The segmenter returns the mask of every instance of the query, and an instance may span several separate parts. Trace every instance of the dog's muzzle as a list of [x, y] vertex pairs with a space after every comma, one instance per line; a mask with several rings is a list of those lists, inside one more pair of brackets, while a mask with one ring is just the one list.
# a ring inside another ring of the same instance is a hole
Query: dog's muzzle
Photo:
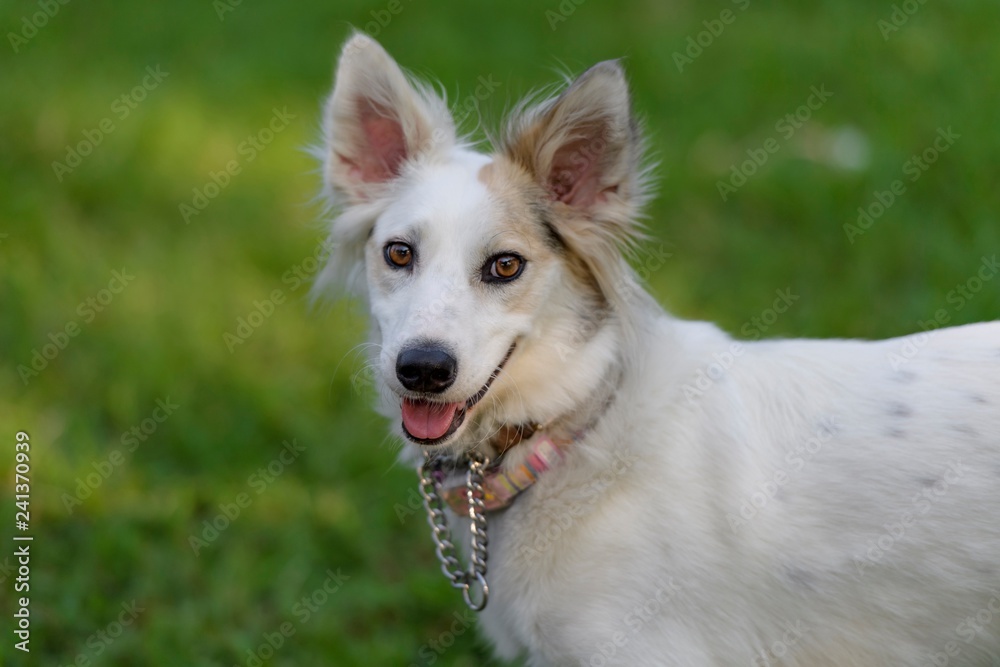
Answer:
[[[457, 431], [464, 421], [468, 412], [483, 398], [513, 352], [517, 341], [510, 346], [507, 353], [478, 392], [464, 402], [444, 403], [423, 396], [403, 398], [401, 408], [403, 431], [409, 439], [419, 444], [427, 446], [440, 444]], [[453, 384], [457, 373], [457, 361], [441, 347], [427, 346], [405, 350], [397, 357], [397, 376], [405, 388], [423, 393], [441, 393]]]

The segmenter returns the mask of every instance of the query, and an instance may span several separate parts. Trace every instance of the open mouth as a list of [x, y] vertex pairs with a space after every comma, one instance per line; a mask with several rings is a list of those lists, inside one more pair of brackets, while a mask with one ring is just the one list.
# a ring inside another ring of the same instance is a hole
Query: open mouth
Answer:
[[437, 445], [449, 438], [463, 423], [467, 414], [487, 393], [493, 382], [498, 376], [514, 350], [516, 341], [511, 346], [503, 359], [492, 373], [479, 391], [464, 402], [442, 403], [422, 398], [404, 398], [401, 405], [403, 430], [407, 437], [415, 443], [426, 446]]

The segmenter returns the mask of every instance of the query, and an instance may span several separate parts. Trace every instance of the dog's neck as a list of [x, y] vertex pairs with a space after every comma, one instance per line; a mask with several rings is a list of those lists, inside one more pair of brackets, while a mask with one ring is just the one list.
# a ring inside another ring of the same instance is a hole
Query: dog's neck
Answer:
[[529, 440], [539, 429], [541, 425], [536, 422], [532, 421], [514, 425], [508, 424], [502, 426], [489, 442], [488, 447], [493, 453], [492, 459], [496, 461], [501, 460], [509, 450], [519, 445], [524, 441]]
[[615, 392], [621, 381], [621, 372], [616, 381], [607, 383], [590, 399], [571, 413], [543, 424], [533, 421], [517, 424], [509, 424], [501, 426], [494, 436], [486, 442], [486, 446], [494, 465], [501, 465], [508, 453], [528, 442], [537, 434], [542, 433], [567, 439], [568, 434], [580, 434], [588, 432], [599, 421], [613, 401]]
[[[543, 474], [556, 465], [566, 456], [574, 444], [583, 438], [595, 427], [611, 406], [624, 378], [623, 367], [617, 362], [610, 370], [614, 377], [606, 377], [593, 396], [569, 414], [542, 425], [533, 422], [504, 426], [484, 444], [493, 453], [482, 484], [486, 511], [496, 511], [508, 508], [520, 494], [532, 486]], [[453, 511], [460, 515], [468, 514], [466, 484], [459, 479], [443, 488], [442, 495]], [[436, 462], [440, 484], [450, 472], [456, 473], [469, 466], [466, 457], [456, 459], [446, 458]]]
[[[527, 365], [518, 367], [514, 358], [511, 370], [517, 378], [497, 402], [495, 412], [487, 412], [459, 451], [474, 450], [494, 461], [502, 461], [538, 432], [544, 432], [556, 437], [563, 437], [589, 428], [596, 415], [602, 414], [607, 400], [621, 383], [623, 368], [622, 347], [625, 313], [614, 311], [606, 301], [589, 304], [589, 318], [581, 324], [577, 311], [570, 315], [560, 312], [541, 325], [542, 334], [525, 344], [524, 353]], [[538, 372], [539, 365], [547, 369], [544, 374]], [[566, 299], [582, 298], [571, 294]], [[550, 332], [558, 332], [554, 338]]]

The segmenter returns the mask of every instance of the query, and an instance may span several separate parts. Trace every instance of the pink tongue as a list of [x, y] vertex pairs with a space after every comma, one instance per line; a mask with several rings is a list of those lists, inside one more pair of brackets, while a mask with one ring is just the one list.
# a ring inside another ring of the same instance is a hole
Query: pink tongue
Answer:
[[442, 404], [419, 400], [404, 399], [402, 406], [402, 418], [403, 424], [408, 433], [417, 439], [428, 440], [434, 440], [440, 438], [447, 432], [460, 405], [459, 403]]

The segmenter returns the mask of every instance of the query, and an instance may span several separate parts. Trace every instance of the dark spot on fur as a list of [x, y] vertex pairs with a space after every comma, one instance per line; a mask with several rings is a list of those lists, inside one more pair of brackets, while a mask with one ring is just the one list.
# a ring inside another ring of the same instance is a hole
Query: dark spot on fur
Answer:
[[797, 567], [789, 566], [785, 568], [785, 574], [788, 580], [797, 586], [810, 590], [815, 590], [816, 576], [810, 572]]
[[933, 487], [939, 480], [935, 478], [924, 477], [917, 480], [922, 486], [927, 487]]
[[842, 429], [841, 430], [840, 422], [835, 417], [826, 417], [820, 420], [816, 428], [816, 433], [821, 437], [830, 438], [840, 433]]
[[546, 244], [552, 252], [559, 254], [567, 251], [567, 246], [564, 240], [551, 221], [548, 210], [543, 205], [534, 205], [532, 209], [545, 233]]
[[577, 327], [573, 334], [572, 344], [581, 347], [590, 341], [601, 331], [611, 315], [610, 308], [597, 304], [584, 304], [583, 307], [575, 308], [573, 312], [577, 319]]
[[891, 428], [886, 431], [886, 434], [890, 437], [899, 439], [903, 439], [906, 437], [906, 433], [902, 429], [896, 428]]
[[894, 380], [901, 383], [910, 383], [917, 379], [917, 376], [914, 372], [906, 370], [901, 370], [894, 374], [893, 377]]
[[895, 402], [890, 404], [889, 409], [889, 414], [895, 417], [905, 418], [912, 416], [913, 413], [912, 408], [905, 404], [900, 402]]
[[985, 405], [988, 404], [988, 400], [982, 395], [978, 394], [974, 394], [970, 396], [972, 402]]
[[979, 437], [979, 432], [968, 424], [953, 424], [950, 426], [953, 430], [970, 437], [975, 438]]

